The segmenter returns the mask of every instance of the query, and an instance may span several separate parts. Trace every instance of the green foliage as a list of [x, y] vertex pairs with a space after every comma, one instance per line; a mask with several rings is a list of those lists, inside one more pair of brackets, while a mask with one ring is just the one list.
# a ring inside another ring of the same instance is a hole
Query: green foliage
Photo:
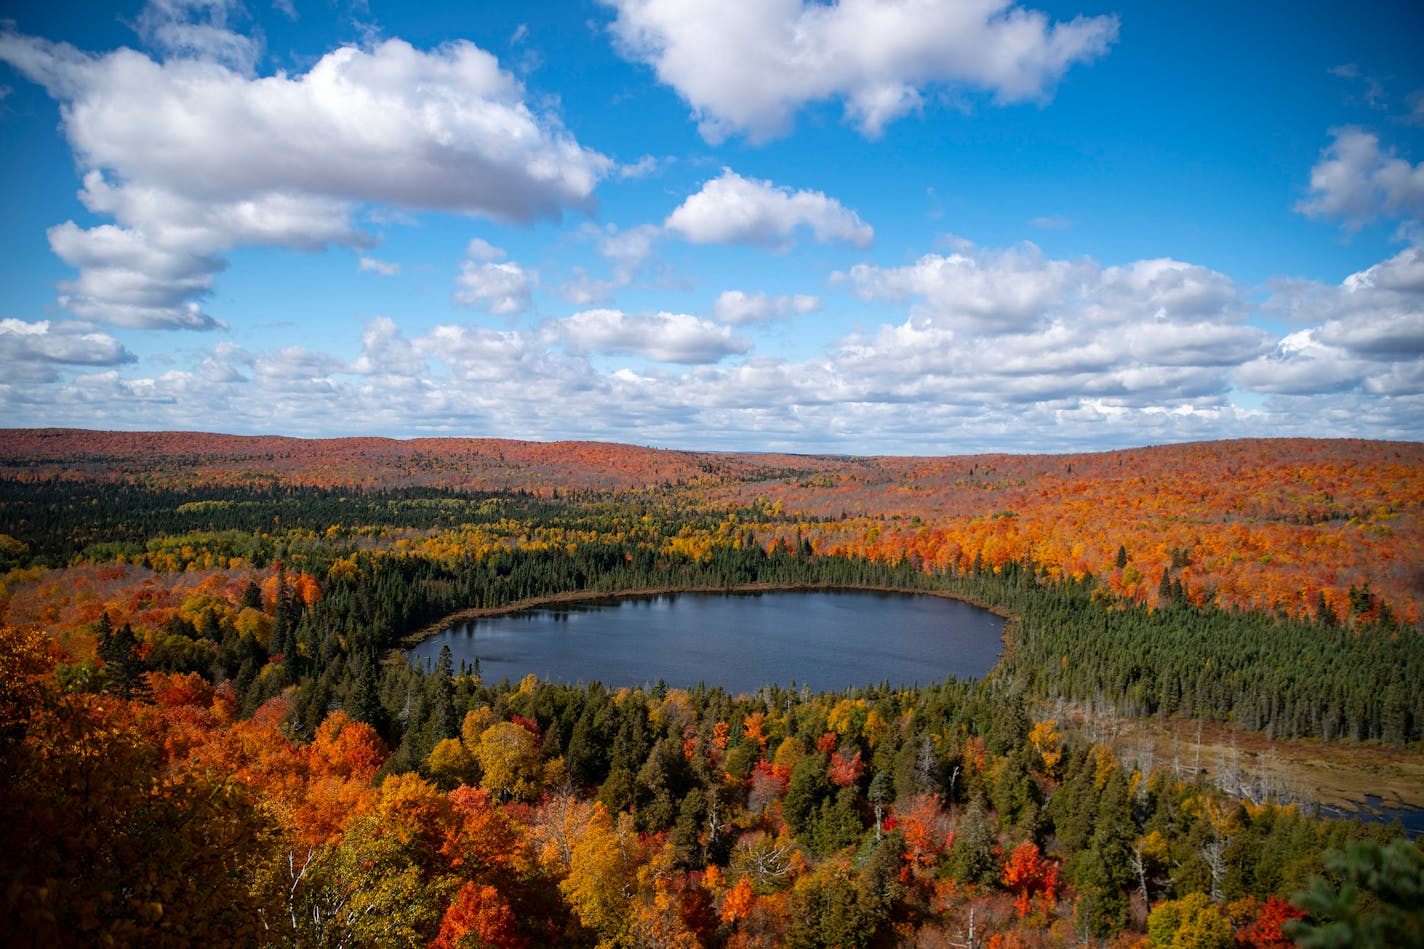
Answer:
[[1308, 889], [1293, 894], [1292, 901], [1311, 916], [1308, 920], [1289, 924], [1289, 932], [1303, 949], [1329, 949], [1390, 947], [1424, 945], [1424, 855], [1416, 844], [1399, 837], [1385, 846], [1373, 840], [1352, 841], [1343, 851], [1331, 851], [1323, 858], [1331, 880], [1317, 877]]
[[978, 803], [971, 805], [962, 815], [954, 833], [954, 841], [950, 849], [945, 868], [950, 878], [963, 883], [990, 884], [998, 881], [1002, 868], [996, 823]]

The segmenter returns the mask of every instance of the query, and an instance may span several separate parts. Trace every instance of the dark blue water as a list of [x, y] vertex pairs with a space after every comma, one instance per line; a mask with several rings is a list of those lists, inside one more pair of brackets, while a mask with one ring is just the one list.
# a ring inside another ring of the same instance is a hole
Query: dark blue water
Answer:
[[805, 685], [818, 692], [888, 682], [895, 686], [934, 683], [951, 676], [963, 679], [981, 678], [994, 666], [1000, 651], [1004, 620], [986, 611], [959, 601], [934, 596], [857, 591], [782, 591], [751, 594], [685, 593], [538, 609], [467, 621], [426, 640], [406, 653], [413, 665], [433, 661], [443, 645], [450, 645], [456, 667], [477, 660], [485, 681], [518, 680], [532, 672], [542, 680], [572, 683], [599, 681], [611, 687], [645, 685], [661, 680], [671, 687], [721, 686], [732, 692], [751, 692], [766, 684]]
[[1358, 804], [1352, 809], [1345, 809], [1326, 805], [1320, 808], [1321, 815], [1328, 817], [1348, 818], [1370, 823], [1390, 824], [1396, 820], [1400, 822], [1406, 835], [1414, 839], [1424, 838], [1424, 809], [1398, 803], [1389, 804], [1376, 795], [1367, 795], [1364, 803]]

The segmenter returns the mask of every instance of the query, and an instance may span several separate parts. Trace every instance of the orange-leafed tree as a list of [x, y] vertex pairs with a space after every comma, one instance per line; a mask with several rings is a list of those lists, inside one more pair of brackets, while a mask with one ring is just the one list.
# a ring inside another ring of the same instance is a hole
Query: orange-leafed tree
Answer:
[[132, 704], [107, 696], [71, 694], [43, 696], [39, 706], [8, 714], [11, 723], [23, 722], [25, 730], [0, 749], [0, 798], [17, 818], [0, 822], [0, 944], [36, 946], [107, 945], [204, 946], [226, 941], [255, 941], [258, 936], [258, 905], [249, 887], [267, 849], [270, 829], [245, 789], [218, 772], [165, 762], [163, 746], [137, 725]]
[[1010, 854], [1003, 870], [1002, 879], [1004, 886], [1017, 896], [1015, 906], [1021, 918], [1027, 916], [1032, 907], [1032, 898], [1036, 895], [1042, 898], [1046, 908], [1051, 906], [1057, 897], [1060, 886], [1057, 863], [1041, 854], [1037, 845], [1029, 840], [1017, 845]]
[[461, 949], [472, 946], [484, 949], [524, 949], [528, 942], [518, 931], [514, 912], [495, 887], [467, 881], [457, 892], [442, 917], [440, 929], [435, 940], [430, 945], [430, 949]]

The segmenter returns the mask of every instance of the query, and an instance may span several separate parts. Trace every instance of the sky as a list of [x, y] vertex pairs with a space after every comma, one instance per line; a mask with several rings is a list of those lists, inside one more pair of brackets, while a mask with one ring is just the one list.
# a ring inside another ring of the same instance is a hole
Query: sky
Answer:
[[1424, 4], [1412, 2], [1005, 2], [994, 0], [550, 0], [537, 3], [239, 0], [0, 1], [0, 426], [312, 435], [459, 436], [602, 440], [670, 448], [872, 455], [1083, 451], [1238, 436], [1424, 439]]

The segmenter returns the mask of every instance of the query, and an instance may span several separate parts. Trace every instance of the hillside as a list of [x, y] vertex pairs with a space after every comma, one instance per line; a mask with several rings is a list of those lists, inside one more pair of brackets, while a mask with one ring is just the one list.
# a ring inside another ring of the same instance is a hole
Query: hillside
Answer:
[[978, 561], [994, 567], [1028, 557], [1055, 576], [1099, 578], [1117, 594], [1154, 606], [1175, 582], [1192, 602], [1309, 616], [1325, 610], [1346, 622], [1365, 602], [1349, 592], [1370, 589], [1369, 611], [1384, 607], [1404, 624], [1418, 624], [1424, 596], [1424, 444], [1399, 442], [1289, 439], [1210, 442], [1071, 455], [974, 455], [937, 458], [804, 456], [671, 451], [616, 444], [485, 439], [303, 439], [184, 433], [130, 433], [65, 430], [2, 430], [0, 434], [0, 478], [122, 482], [158, 488], [290, 485], [345, 489], [429, 488], [460, 492], [526, 492], [533, 495], [650, 496], [713, 510], [758, 509], [772, 515], [754, 526], [764, 541], [798, 535], [819, 551], [898, 559], [964, 571]]

